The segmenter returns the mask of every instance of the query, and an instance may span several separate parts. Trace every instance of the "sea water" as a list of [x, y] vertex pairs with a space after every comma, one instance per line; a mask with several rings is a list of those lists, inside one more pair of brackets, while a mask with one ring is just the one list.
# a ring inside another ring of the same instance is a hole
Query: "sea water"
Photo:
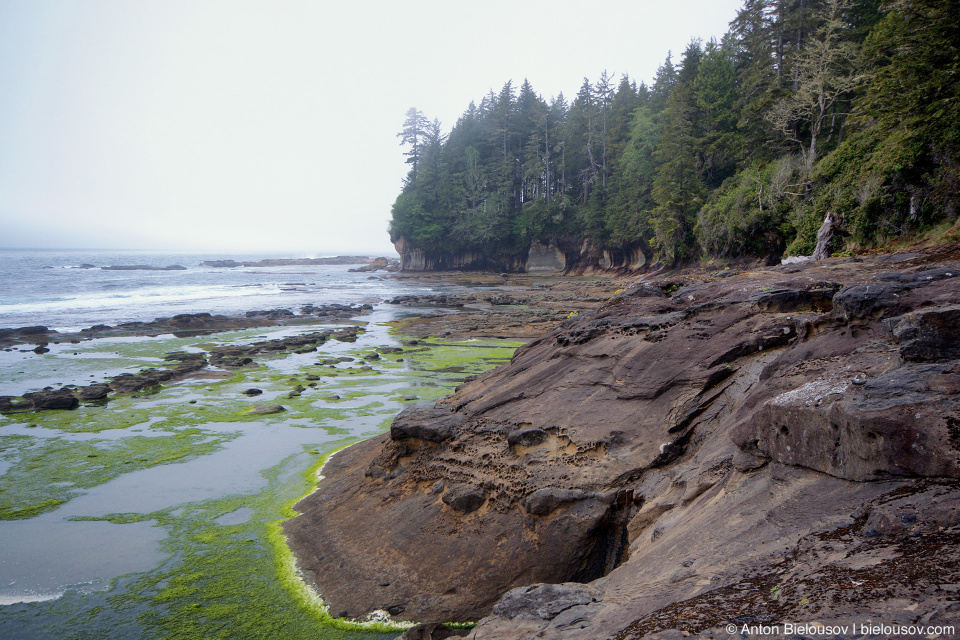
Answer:
[[[238, 638], [391, 638], [397, 635], [326, 621], [316, 614], [321, 605], [297, 578], [278, 529], [293, 502], [316, 486], [311, 471], [331, 451], [384, 430], [408, 402], [433, 401], [447, 393], [466, 376], [507, 360], [516, 345], [493, 341], [444, 344], [429, 339], [411, 347], [389, 331], [388, 323], [406, 311], [383, 302], [397, 295], [429, 293], [435, 289], [374, 273], [350, 273], [348, 265], [214, 268], [200, 265], [210, 259], [258, 260], [269, 256], [43, 251], [0, 251], [0, 327], [43, 325], [59, 331], [200, 312], [235, 314], [246, 311], [328, 304], [372, 304], [373, 312], [327, 325], [359, 323], [365, 328], [355, 343], [328, 342], [315, 352], [257, 359], [258, 368], [181, 381], [151, 393], [114, 398], [102, 406], [86, 403], [77, 410], [0, 415], [0, 638], [110, 637], [115, 638], [223, 637]], [[44, 387], [102, 381], [119, 372], [162, 365], [164, 353], [274, 338], [319, 328], [307, 327], [265, 327], [198, 337], [98, 338], [73, 344], [51, 344], [49, 353], [36, 354], [27, 345], [0, 352], [0, 395], [17, 395]], [[99, 266], [139, 265], [186, 267], [168, 271], [110, 271]], [[282, 404], [283, 413], [252, 417], [249, 409], [261, 402]], [[383, 345], [405, 350], [369, 359]], [[451, 373], [450, 360], [473, 363]], [[253, 399], [243, 392], [253, 386], [264, 392]], [[297, 396], [289, 392], [313, 384]]]
[[[204, 267], [203, 262], [230, 259], [240, 262], [255, 262], [265, 258], [289, 257], [258, 255], [181, 254], [166, 252], [109, 252], [18, 250], [0, 249], [0, 328], [41, 325], [60, 331], [74, 331], [98, 324], [112, 325], [132, 321], [148, 321], [181, 313], [205, 312], [233, 315], [252, 310], [287, 308], [294, 312], [306, 304], [374, 304], [402, 292], [417, 293], [410, 288], [427, 291], [374, 273], [348, 271], [351, 265], [297, 265], [258, 267]], [[183, 270], [103, 270], [103, 266], [137, 266], [155, 267], [182, 266]]]

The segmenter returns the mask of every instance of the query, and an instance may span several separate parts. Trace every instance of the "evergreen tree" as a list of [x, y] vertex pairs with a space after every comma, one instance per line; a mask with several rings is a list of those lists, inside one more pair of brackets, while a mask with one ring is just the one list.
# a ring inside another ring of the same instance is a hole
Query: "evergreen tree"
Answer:
[[672, 53], [668, 52], [665, 61], [658, 69], [651, 88], [649, 102], [652, 112], [657, 114], [665, 108], [668, 100], [677, 82], [677, 75], [676, 70], [672, 62]]
[[685, 51], [677, 83], [661, 116], [662, 127], [661, 142], [653, 157], [660, 163], [652, 188], [652, 195], [656, 205], [651, 214], [651, 222], [659, 255], [665, 260], [672, 262], [687, 257], [694, 244], [693, 231], [697, 213], [705, 200], [700, 172], [701, 166], [698, 155], [698, 143], [701, 133], [698, 123], [698, 107], [694, 88], [702, 52], [698, 41], [693, 41]]
[[401, 138], [400, 145], [409, 144], [411, 147], [409, 151], [405, 152], [407, 158], [406, 162], [412, 165], [409, 178], [413, 182], [416, 178], [418, 167], [421, 156], [421, 143], [424, 133], [429, 122], [422, 112], [414, 107], [411, 107], [406, 113], [406, 117], [401, 132], [396, 135]]
[[521, 254], [533, 239], [616, 249], [650, 249], [667, 262], [690, 259], [700, 254], [773, 256], [783, 250], [809, 253], [817, 226], [827, 211], [838, 212], [853, 242], [867, 243], [957, 215], [960, 204], [960, 106], [960, 0], [745, 0], [721, 43], [692, 41], [675, 66], [669, 53], [649, 87], [624, 75], [616, 85], [605, 70], [594, 83], [586, 77], [571, 103], [561, 94], [546, 103], [525, 79], [517, 91], [511, 81], [469, 106], [447, 135], [416, 108], [409, 109], [399, 136], [410, 171], [393, 208], [390, 236], [429, 251], [477, 251], [492, 256]]

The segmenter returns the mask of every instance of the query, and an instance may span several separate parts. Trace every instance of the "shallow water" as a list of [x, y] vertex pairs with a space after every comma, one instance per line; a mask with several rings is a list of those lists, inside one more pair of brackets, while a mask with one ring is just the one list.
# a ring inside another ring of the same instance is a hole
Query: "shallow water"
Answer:
[[[379, 306], [356, 343], [327, 342], [314, 353], [258, 359], [259, 369], [236, 372], [230, 378], [183, 381], [142, 397], [129, 396], [68, 412], [46, 412], [0, 417], [0, 512], [19, 519], [0, 520], [0, 605], [0, 637], [51, 638], [108, 635], [112, 637], [205, 637], [220, 632], [232, 638], [394, 638], [398, 633], [330, 620], [292, 571], [279, 528], [294, 502], [315, 487], [317, 466], [330, 451], [383, 430], [411, 397], [428, 402], [446, 394], [465, 377], [508, 359], [516, 345], [502, 342], [405, 346], [403, 352], [364, 360], [376, 347], [401, 345], [385, 325], [397, 311]], [[17, 361], [23, 377], [12, 384], [44, 379], [41, 373], [56, 363], [57, 373], [83, 378], [88, 362], [97, 361], [104, 374], [158, 363], [165, 352], [317, 329], [287, 327], [182, 339], [170, 336], [130, 341], [89, 341], [41, 357], [31, 353]], [[287, 409], [277, 414], [250, 416], [251, 406], [276, 402]], [[295, 385], [308, 385], [307, 374], [320, 377], [298, 397], [288, 397]], [[340, 355], [355, 359], [332, 367], [317, 363]], [[253, 386], [264, 394], [250, 399], [241, 392]], [[2, 388], [10, 384], [0, 357]]]
[[121, 524], [97, 521], [73, 522], [64, 520], [61, 514], [55, 512], [26, 520], [2, 522], [0, 531], [0, 606], [26, 601], [59, 598], [68, 588], [82, 592], [109, 588], [111, 578], [128, 573], [149, 570], [163, 559], [160, 543], [167, 533], [152, 522]]

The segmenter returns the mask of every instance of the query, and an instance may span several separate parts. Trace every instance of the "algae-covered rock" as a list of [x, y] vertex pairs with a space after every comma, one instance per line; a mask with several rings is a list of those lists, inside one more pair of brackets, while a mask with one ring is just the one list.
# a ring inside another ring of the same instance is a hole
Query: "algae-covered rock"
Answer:
[[279, 413], [286, 410], [282, 405], [276, 404], [257, 404], [247, 412], [252, 415], [265, 415]]

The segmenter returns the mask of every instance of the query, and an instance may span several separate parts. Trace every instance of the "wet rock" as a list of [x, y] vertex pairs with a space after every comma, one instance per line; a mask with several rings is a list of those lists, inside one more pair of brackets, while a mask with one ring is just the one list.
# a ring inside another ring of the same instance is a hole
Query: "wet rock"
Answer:
[[35, 411], [46, 410], [66, 410], [73, 409], [79, 406], [79, 402], [76, 396], [70, 391], [66, 389], [61, 390], [43, 391], [23, 394], [23, 398], [31, 402]]
[[245, 395], [252, 397], [260, 395], [264, 392], [258, 388], [249, 388], [241, 392]]
[[22, 336], [32, 336], [50, 333], [57, 333], [44, 326], [27, 326], [25, 327], [21, 327], [14, 330], [17, 333]]
[[111, 391], [110, 385], [104, 384], [94, 384], [81, 388], [79, 391], [80, 399], [86, 401], [100, 400], [106, 398]]
[[288, 309], [276, 309], [272, 310], [264, 310], [248, 311], [245, 313], [245, 317], [252, 318], [264, 318], [272, 320], [276, 320], [293, 317], [295, 315]]
[[30, 401], [19, 397], [9, 396], [0, 396], [0, 413], [15, 413], [29, 411], [33, 409], [33, 403]]

